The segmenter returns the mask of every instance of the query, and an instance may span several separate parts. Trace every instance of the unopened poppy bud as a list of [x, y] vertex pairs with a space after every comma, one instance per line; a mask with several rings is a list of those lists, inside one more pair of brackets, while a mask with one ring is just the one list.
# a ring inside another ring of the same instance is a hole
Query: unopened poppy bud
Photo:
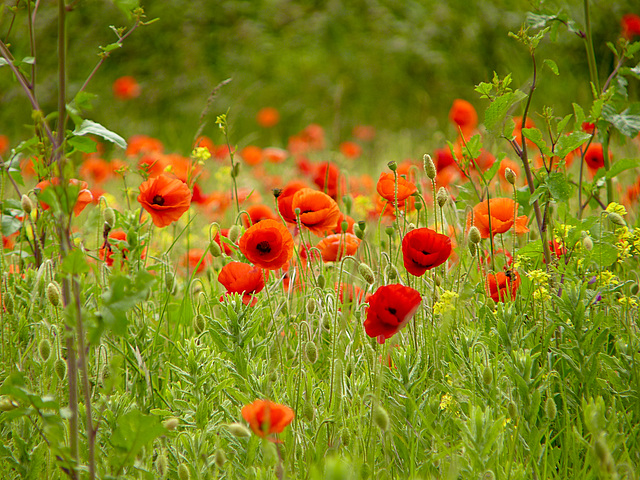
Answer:
[[367, 283], [371, 285], [375, 282], [375, 276], [373, 271], [368, 265], [364, 263], [360, 263], [358, 270], [360, 274]]
[[362, 230], [358, 224], [354, 229], [354, 233], [358, 239], [363, 240], [364, 238], [365, 233], [363, 229]]
[[594, 448], [595, 454], [599, 461], [601, 469], [606, 472], [612, 473], [615, 469], [615, 464], [609, 449], [602, 434], [595, 440]]
[[59, 358], [55, 361], [54, 366], [54, 370], [59, 380], [63, 380], [66, 376], [67, 372], [67, 365], [65, 361], [60, 358]]
[[324, 288], [326, 284], [326, 280], [323, 274], [319, 274], [317, 277], [317, 283], [319, 287], [319, 288], [323, 289]]
[[194, 318], [193, 323], [194, 330], [197, 336], [203, 333], [206, 327], [205, 317], [201, 314], [197, 314]]
[[314, 298], [309, 298], [307, 301], [306, 306], [306, 310], [309, 315], [313, 314], [315, 312], [316, 308], [316, 302]]
[[168, 271], [167, 271], [164, 278], [165, 282], [165, 286], [168, 292], [172, 293], [175, 287], [175, 276], [172, 272]]
[[2, 302], [1, 307], [4, 307], [5, 311], [10, 315], [13, 314], [14, 310], [14, 302], [13, 297], [9, 292], [5, 292], [2, 296]]
[[426, 154], [423, 157], [423, 167], [427, 176], [432, 180], [434, 180], [437, 174], [436, 168], [432, 159], [430, 155]]
[[475, 256], [477, 252], [477, 249], [476, 244], [473, 243], [469, 243], [468, 245], [469, 251], [472, 256]]
[[422, 203], [418, 198], [416, 194], [416, 199], [415, 204], [414, 206], [417, 211], [421, 211], [423, 207], [423, 205]]
[[397, 169], [397, 163], [394, 161], [389, 161], [387, 165], [390, 170], [392, 171], [396, 171]]
[[626, 223], [622, 217], [622, 216], [617, 213], [613, 212], [610, 212], [608, 216], [609, 219], [613, 224], [621, 226], [625, 226], [627, 224]]
[[27, 215], [31, 213], [33, 209], [33, 203], [29, 197], [25, 194], [23, 194], [21, 198], [21, 205], [23, 210]]
[[163, 420], [163, 425], [167, 430], [172, 431], [173, 431], [178, 427], [179, 423], [179, 419], [174, 417], [169, 418], [164, 421]]
[[179, 480], [190, 480], [191, 476], [190, 470], [189, 469], [187, 465], [183, 463], [179, 465], [177, 471]]
[[345, 447], [349, 445], [351, 436], [349, 431], [347, 428], [343, 428], [340, 434], [340, 438], [341, 442]]
[[308, 401], [304, 403], [303, 410], [303, 416], [306, 420], [310, 422], [314, 420], [315, 414], [315, 410], [311, 402], [309, 401]]
[[240, 163], [236, 163], [233, 167], [231, 173], [231, 177], [233, 178], [237, 178], [239, 174], [240, 167]]
[[591, 251], [593, 248], [594, 247], [592, 239], [588, 236], [586, 236], [583, 240], [582, 242], [584, 247], [587, 251]]
[[229, 240], [233, 243], [236, 243], [241, 233], [241, 227], [238, 225], [232, 225], [229, 230], [228, 235]]
[[51, 345], [48, 339], [44, 339], [40, 342], [38, 350], [40, 357], [43, 362], [45, 362], [49, 359], [51, 351]]
[[495, 480], [496, 478], [495, 473], [491, 470], [489, 470], [483, 475], [482, 480]]
[[516, 404], [512, 401], [510, 401], [508, 405], [507, 410], [509, 417], [513, 420], [517, 419], [518, 414], [518, 410]]
[[483, 374], [483, 380], [484, 384], [488, 386], [492, 384], [493, 380], [493, 373], [492, 369], [488, 366], [487, 365], [484, 369]]
[[282, 189], [278, 188], [274, 188], [272, 191], [273, 195], [277, 200], [282, 193]]
[[437, 193], [436, 198], [438, 204], [441, 208], [445, 205], [449, 198], [449, 195], [447, 191], [444, 187], [440, 187], [440, 188]]
[[214, 258], [220, 257], [222, 253], [220, 246], [216, 241], [212, 241], [209, 246], [209, 250], [211, 254]]
[[313, 364], [317, 361], [318, 355], [318, 351], [316, 346], [314, 342], [310, 341], [308, 341], [305, 346], [305, 353], [306, 357], [311, 364]]
[[103, 213], [104, 222], [112, 229], [115, 224], [116, 219], [115, 217], [115, 213], [112, 207], [106, 207]]
[[55, 307], [60, 304], [60, 292], [59, 287], [54, 283], [52, 282], [47, 285], [46, 294], [47, 298], [51, 304]]
[[390, 421], [389, 416], [386, 410], [380, 405], [375, 405], [373, 412], [373, 421], [381, 430], [385, 431], [388, 429]]
[[632, 295], [637, 295], [640, 290], [638, 283], [633, 283], [630, 288], [630, 291]]
[[217, 448], [215, 452], [214, 457], [215, 462], [218, 467], [218, 468], [222, 468], [226, 461], [226, 456], [225, 452], [221, 448]]
[[164, 478], [167, 472], [168, 463], [166, 455], [164, 453], [160, 453], [162, 454], [159, 454], [156, 460], [155, 465], [158, 472], [160, 478]]
[[348, 226], [348, 222], [346, 221], [342, 221], [340, 225], [341, 230], [340, 231], [340, 232], [344, 232], [346, 233], [349, 227]]
[[132, 249], [135, 248], [138, 244], [138, 234], [134, 227], [132, 227], [128, 230], [127, 235], [127, 242]]
[[331, 323], [330, 318], [326, 315], [325, 315], [322, 320], [322, 324], [323, 328], [327, 331], [330, 331], [331, 329]]
[[239, 423], [232, 423], [228, 425], [229, 431], [236, 437], [240, 438], [245, 437], [249, 437], [251, 434], [248, 428], [247, 428], [243, 425]]
[[468, 235], [469, 241], [475, 244], [478, 244], [481, 240], [482, 237], [478, 228], [474, 226], [472, 226], [469, 231]]
[[388, 265], [386, 269], [386, 275], [389, 280], [393, 280], [397, 278], [397, 271], [393, 265]]
[[395, 231], [393, 227], [391, 226], [389, 226], [385, 228], [385, 233], [390, 237], [394, 235]]
[[507, 167], [504, 174], [506, 181], [512, 185], [515, 185], [516, 179], [517, 177], [515, 173], [511, 168]]
[[349, 195], [344, 195], [342, 198], [343, 204], [344, 204], [347, 211], [348, 212], [350, 212], [352, 207], [352, 203], [353, 201], [351, 196]]
[[548, 419], [551, 421], [555, 420], [557, 413], [557, 409], [556, 404], [552, 397], [548, 397], [545, 404], [545, 411]]

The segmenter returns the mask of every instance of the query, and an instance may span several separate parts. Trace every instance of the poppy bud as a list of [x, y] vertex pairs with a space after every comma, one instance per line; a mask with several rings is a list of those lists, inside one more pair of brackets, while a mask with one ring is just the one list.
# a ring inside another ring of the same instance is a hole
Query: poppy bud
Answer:
[[167, 272], [164, 277], [164, 285], [170, 293], [172, 292], [176, 285], [176, 278], [173, 272]]
[[240, 167], [240, 163], [236, 163], [233, 167], [231, 173], [231, 177], [233, 178], [237, 178], [239, 174]]
[[385, 232], [389, 237], [393, 236], [395, 231], [393, 227], [391, 226], [385, 228]]
[[495, 480], [495, 474], [493, 471], [489, 470], [483, 475], [482, 480]]
[[218, 467], [218, 468], [222, 468], [224, 464], [226, 461], [226, 455], [224, 451], [220, 448], [217, 448], [214, 455], [215, 462]]
[[468, 238], [472, 243], [477, 244], [481, 241], [481, 236], [480, 232], [478, 228], [474, 226], [472, 226], [469, 231], [468, 234]]
[[630, 289], [631, 294], [633, 295], [637, 295], [640, 290], [638, 283], [633, 283]]
[[373, 412], [373, 421], [381, 430], [385, 431], [388, 429], [390, 421], [389, 416], [386, 410], [380, 405], [375, 405]]
[[583, 244], [584, 248], [588, 251], [591, 251], [593, 248], [594, 247], [592, 239], [588, 236], [585, 236], [584, 240], [583, 238]]
[[516, 179], [517, 177], [515, 173], [511, 168], [507, 167], [504, 174], [506, 181], [512, 185], [515, 185]]
[[166, 455], [164, 453], [160, 453], [162, 454], [159, 454], [156, 460], [155, 465], [158, 472], [160, 478], [164, 478], [167, 472], [168, 463]]
[[194, 317], [193, 321], [193, 325], [196, 335], [200, 335], [205, 330], [206, 326], [205, 318], [202, 314], [198, 314]]
[[23, 194], [21, 198], [21, 205], [23, 210], [27, 215], [31, 213], [33, 209], [33, 203], [29, 197], [25, 194]]
[[397, 163], [394, 161], [389, 161], [387, 165], [390, 170], [392, 171], [396, 171], [397, 169]]
[[272, 191], [273, 195], [276, 199], [279, 198], [282, 193], [282, 189], [278, 188], [274, 188]]
[[309, 298], [307, 301], [306, 306], [306, 310], [309, 315], [313, 314], [315, 312], [316, 308], [316, 302], [314, 298]]
[[606, 472], [613, 473], [615, 469], [615, 463], [613, 459], [610, 451], [602, 434], [595, 440], [594, 448], [595, 454], [599, 461], [601, 469]]
[[483, 374], [483, 380], [484, 384], [488, 386], [492, 384], [493, 380], [493, 373], [492, 369], [488, 366], [487, 365], [484, 369]]
[[327, 316], [329, 315], [325, 315], [322, 320], [322, 324], [323, 328], [327, 331], [330, 331], [331, 329], [331, 322], [329, 317]]
[[366, 264], [364, 263], [360, 263], [358, 270], [360, 274], [367, 283], [371, 285], [375, 282], [375, 277], [374, 273], [370, 267]]
[[13, 314], [14, 308], [14, 304], [13, 297], [10, 293], [6, 292], [5, 292], [2, 297], [2, 305], [7, 313], [10, 315]]
[[364, 229], [361, 228], [359, 224], [354, 227], [354, 233], [358, 239], [362, 240], [364, 237], [364, 233], [365, 235]]
[[128, 230], [127, 235], [127, 242], [132, 249], [136, 248], [138, 244], [138, 236], [137, 232], [134, 227], [132, 227]]
[[342, 198], [342, 200], [348, 213], [351, 211], [353, 201], [351, 196], [349, 195], [344, 195]]
[[318, 355], [318, 351], [316, 346], [314, 342], [310, 341], [308, 341], [305, 346], [305, 353], [306, 357], [311, 364], [313, 364], [317, 361]]
[[473, 243], [469, 243], [468, 245], [469, 251], [472, 256], [475, 256], [477, 252], [477, 249], [476, 244]]
[[423, 207], [423, 205], [421, 201], [419, 201], [417, 194], [416, 196], [416, 201], [414, 207], [417, 211], [421, 211]]
[[626, 223], [622, 217], [622, 216], [617, 213], [613, 212], [610, 212], [608, 216], [609, 219], [613, 224], [621, 226], [625, 226], [627, 224]]
[[310, 422], [314, 420], [315, 414], [315, 410], [311, 402], [309, 401], [308, 401], [304, 403], [303, 410], [303, 416], [306, 420]]
[[319, 274], [317, 277], [317, 283], [319, 287], [319, 288], [323, 289], [324, 288], [326, 284], [326, 280], [323, 274]]
[[39, 347], [39, 354], [42, 361], [45, 362], [49, 359], [51, 351], [51, 345], [48, 339], [44, 339], [40, 342]]
[[209, 250], [211, 254], [214, 258], [220, 257], [222, 253], [220, 246], [216, 241], [212, 241], [209, 246]]
[[388, 265], [386, 269], [386, 275], [389, 280], [393, 280], [397, 278], [397, 271], [393, 265]]
[[518, 410], [516, 404], [512, 401], [510, 401], [507, 408], [508, 413], [509, 417], [513, 420], [515, 420], [518, 415]]
[[548, 397], [545, 404], [545, 411], [548, 419], [551, 421], [555, 420], [557, 413], [557, 409], [556, 404], [552, 397]]
[[46, 294], [47, 298], [52, 305], [56, 308], [60, 303], [60, 292], [59, 287], [54, 283], [52, 282], [47, 285]]
[[340, 434], [340, 438], [341, 442], [345, 447], [349, 445], [350, 441], [350, 433], [348, 429], [347, 428], [343, 428]]
[[239, 423], [232, 423], [228, 425], [229, 429], [230, 432], [236, 437], [240, 438], [245, 437], [249, 437], [251, 434], [248, 428], [247, 428], [243, 425]]
[[60, 358], [58, 358], [54, 364], [54, 370], [59, 380], [63, 380], [66, 376], [67, 372], [67, 365], [65, 361]]
[[228, 235], [229, 240], [233, 243], [237, 243], [236, 242], [240, 236], [241, 232], [241, 228], [240, 226], [236, 224], [237, 225], [232, 225], [229, 230]]
[[163, 422], [163, 426], [169, 431], [173, 431], [178, 427], [179, 423], [179, 419], [174, 417], [171, 417]]
[[112, 229], [115, 224], [115, 219], [116, 221], [114, 209], [110, 207], [106, 207], [103, 213], [104, 222]]
[[447, 191], [444, 187], [440, 187], [440, 188], [437, 193], [436, 198], [438, 205], [442, 208], [446, 203], [449, 198], [449, 195]]
[[346, 221], [342, 221], [340, 225], [341, 230], [339, 231], [343, 232], [347, 232], [348, 228], [348, 222]]
[[191, 476], [190, 470], [189, 469], [187, 465], [183, 463], [179, 465], [177, 471], [179, 480], [190, 480]]
[[437, 174], [436, 168], [432, 159], [430, 155], [426, 154], [423, 157], [423, 167], [428, 177], [432, 180], [434, 180]]

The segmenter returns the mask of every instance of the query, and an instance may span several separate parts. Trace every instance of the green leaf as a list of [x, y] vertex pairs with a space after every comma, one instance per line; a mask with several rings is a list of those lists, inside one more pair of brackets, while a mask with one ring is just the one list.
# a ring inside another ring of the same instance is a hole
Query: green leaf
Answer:
[[117, 49], [122, 48], [122, 44], [117, 42], [109, 44], [105, 47], [100, 46], [99, 48], [104, 52], [107, 53]]
[[591, 138], [591, 134], [585, 132], [579, 131], [575, 131], [568, 135], [564, 135], [559, 138], [554, 151], [555, 155], [563, 159], [570, 153], [574, 150], [579, 147]]
[[89, 271], [89, 266], [87, 262], [86, 258], [83, 252], [79, 249], [73, 249], [64, 259], [62, 263], [62, 270], [67, 273], [73, 275], [85, 273]]
[[466, 143], [466, 148], [467, 152], [473, 159], [477, 159], [480, 155], [482, 146], [482, 141], [480, 136], [481, 135], [477, 134], [472, 137]]
[[492, 131], [503, 121], [509, 110], [512, 106], [526, 98], [526, 94], [518, 90], [514, 92], [509, 92], [495, 99], [487, 109], [485, 113], [485, 127], [490, 131]]
[[606, 268], [610, 266], [617, 261], [618, 256], [618, 252], [615, 246], [610, 243], [606, 242], [596, 242], [591, 252], [591, 257], [596, 263], [600, 267]]
[[554, 199], [560, 202], [566, 202], [571, 198], [572, 188], [571, 184], [567, 180], [566, 176], [563, 173], [557, 172], [550, 174], [547, 180], [549, 191]]
[[532, 241], [528, 243], [517, 251], [517, 256], [522, 256], [535, 258], [539, 258], [543, 253], [542, 241], [539, 238], [538, 240]]
[[126, 313], [141, 301], [147, 298], [148, 293], [151, 287], [155, 283], [155, 278], [148, 271], [142, 270], [133, 279], [128, 275], [121, 274], [113, 275], [110, 280], [109, 288], [102, 294], [103, 304], [99, 312], [99, 317], [103, 323], [117, 334], [124, 335], [128, 324]]
[[97, 143], [89, 137], [75, 136], [69, 138], [67, 142], [70, 145], [76, 150], [85, 153], [93, 153], [97, 152]]
[[491, 167], [484, 172], [483, 171], [482, 175], [486, 183], [489, 183], [494, 177], [498, 171], [500, 167], [501, 163], [501, 161], [496, 159], [496, 160]]
[[522, 131], [523, 136], [533, 142], [539, 149], [541, 153], [547, 156], [551, 156], [551, 151], [547, 145], [540, 130], [536, 128], [523, 128]]
[[598, 170], [597, 174], [594, 178], [594, 182], [595, 181], [603, 177], [611, 179], [615, 177], [622, 172], [627, 170], [636, 168], [640, 168], [640, 159], [622, 159], [617, 161], [612, 165], [608, 173], [603, 169]]
[[132, 18], [132, 12], [135, 8], [139, 7], [139, 0], [113, 0], [113, 3], [126, 15], [129, 20]]
[[122, 451], [125, 455], [122, 467], [134, 462], [139, 452], [156, 438], [161, 435], [167, 433], [167, 429], [162, 425], [158, 417], [143, 414], [137, 410], [132, 410], [118, 417], [116, 424], [116, 428], [110, 438], [111, 444], [116, 448]]
[[566, 128], [566, 127], [573, 116], [572, 114], [567, 114], [563, 119], [558, 122], [557, 127], [557, 132], [558, 134], [562, 134]]
[[586, 117], [584, 113], [584, 111], [581, 106], [575, 103], [572, 104], [573, 108], [575, 117], [575, 122], [576, 128], [581, 128], [583, 122], [585, 121]]
[[7, 237], [11, 235], [20, 230], [22, 223], [21, 221], [11, 215], [3, 214], [1, 217], [1, 231], [3, 236]]
[[558, 67], [556, 63], [554, 61], [549, 59], [545, 59], [543, 62], [556, 76], [559, 75]]
[[613, 125], [624, 135], [628, 137], [635, 137], [640, 131], [640, 103], [635, 103], [621, 113], [617, 113], [612, 105], [605, 105], [602, 109], [603, 118]]
[[77, 136], [81, 136], [89, 134], [97, 135], [119, 146], [125, 150], [127, 146], [126, 141], [119, 135], [107, 129], [103, 126], [90, 120], [84, 120], [80, 126], [73, 133]]
[[0, 67], [5, 66], [3, 65], [7, 65], [9, 64], [7, 60], [3, 57], [0, 57]]

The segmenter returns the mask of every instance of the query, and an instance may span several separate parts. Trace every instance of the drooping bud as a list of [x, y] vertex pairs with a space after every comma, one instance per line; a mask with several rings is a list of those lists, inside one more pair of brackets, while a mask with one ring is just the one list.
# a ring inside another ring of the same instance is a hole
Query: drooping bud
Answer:
[[28, 215], [32, 212], [33, 208], [33, 203], [29, 197], [25, 194], [23, 194], [21, 198], [21, 205], [24, 212]]
[[311, 402], [307, 400], [304, 404], [303, 409], [303, 416], [306, 420], [310, 422], [314, 420], [315, 414], [315, 410]]
[[470, 242], [468, 245], [469, 251], [472, 256], [475, 256], [477, 252], [477, 249], [476, 244]]
[[469, 231], [468, 235], [469, 241], [475, 244], [478, 244], [481, 240], [481, 234], [479, 230], [476, 226], [472, 226]]
[[379, 404], [374, 407], [373, 414], [373, 421], [381, 430], [386, 431], [389, 427], [390, 420], [387, 411]]
[[617, 213], [613, 212], [608, 214], [608, 218], [613, 224], [621, 226], [625, 226], [627, 224], [626, 223], [622, 217], [622, 216]]
[[423, 167], [427, 176], [432, 180], [436, 179], [437, 172], [436, 168], [432, 159], [430, 155], [426, 154], [423, 157]]
[[178, 467], [177, 471], [179, 480], [190, 480], [191, 476], [190, 470], [186, 464], [182, 463]]
[[174, 417], [171, 417], [163, 421], [163, 425], [167, 430], [172, 431], [173, 431], [178, 427], [179, 423], [179, 419]]
[[224, 465], [226, 461], [226, 455], [223, 449], [219, 448], [217, 448], [215, 452], [214, 457], [215, 462], [218, 467], [218, 468], [222, 468]]
[[483, 380], [484, 384], [488, 386], [492, 384], [493, 380], [493, 372], [491, 368], [487, 365], [484, 369], [483, 374]]
[[168, 464], [167, 458], [165, 454], [161, 452], [156, 459], [155, 466], [158, 472], [158, 474], [160, 478], [164, 478], [166, 476]]
[[198, 336], [203, 333], [206, 327], [206, 324], [204, 316], [202, 314], [198, 314], [194, 317], [193, 321], [193, 325], [194, 329], [195, 332]]
[[278, 198], [280, 197], [282, 193], [282, 189], [278, 188], [274, 188], [272, 191], [273, 196], [277, 199]]
[[517, 419], [518, 414], [518, 410], [516, 404], [512, 401], [510, 401], [507, 408], [507, 413], [508, 411], [509, 417], [513, 420]]
[[57, 307], [60, 303], [60, 292], [59, 288], [56, 283], [52, 282], [47, 285], [46, 292], [47, 299], [48, 299], [52, 306]]
[[397, 272], [396, 268], [392, 265], [388, 265], [386, 269], [386, 275], [389, 280], [395, 280], [397, 277]]
[[314, 298], [309, 298], [307, 301], [306, 306], [306, 310], [309, 315], [313, 314], [315, 312], [316, 308], [316, 302]]
[[51, 345], [48, 339], [44, 338], [46, 339], [42, 339], [39, 345], [38, 349], [40, 357], [43, 362], [45, 362], [49, 359], [51, 351]]
[[592, 239], [588, 236], [585, 236], [582, 242], [584, 247], [587, 251], [591, 251], [593, 248], [594, 247]]
[[318, 352], [317, 347], [314, 342], [310, 341], [308, 341], [305, 345], [305, 355], [308, 361], [312, 364], [313, 364], [317, 361], [318, 357]]
[[215, 241], [211, 241], [209, 247], [210, 254], [215, 258], [221, 257], [222, 251], [219, 244]]
[[228, 425], [229, 431], [236, 437], [240, 438], [244, 437], [248, 437], [252, 434], [251, 433], [248, 428], [243, 425], [239, 423], [232, 423]]
[[444, 187], [440, 187], [436, 195], [436, 199], [438, 204], [441, 208], [445, 205], [449, 198], [449, 195], [447, 191]]
[[385, 233], [390, 237], [394, 235], [395, 231], [395, 229], [391, 226], [389, 226], [385, 228]]
[[341, 430], [340, 437], [341, 442], [345, 447], [349, 445], [350, 441], [350, 436], [351, 436], [349, 431], [346, 427]]
[[66, 376], [67, 372], [67, 365], [66, 363], [63, 359], [59, 358], [55, 361], [54, 366], [54, 370], [59, 380], [64, 380]]
[[515, 173], [511, 168], [507, 167], [504, 174], [506, 181], [512, 185], [515, 185], [516, 179], [517, 177]]
[[318, 287], [322, 289], [324, 288], [326, 284], [326, 280], [323, 274], [319, 274], [317, 277], [317, 281]]
[[375, 276], [373, 271], [368, 265], [364, 263], [360, 263], [358, 269], [359, 273], [368, 284], [371, 285], [375, 282]]
[[103, 213], [104, 222], [110, 227], [108, 228], [113, 228], [116, 220], [115, 215], [114, 209], [110, 207], [106, 207]]
[[557, 413], [557, 409], [556, 404], [552, 397], [548, 397], [545, 404], [545, 410], [547, 417], [550, 421], [554, 421], [556, 417]]
[[227, 236], [232, 243], [236, 243], [241, 233], [241, 228], [239, 225], [235, 224], [230, 227], [230, 228]]

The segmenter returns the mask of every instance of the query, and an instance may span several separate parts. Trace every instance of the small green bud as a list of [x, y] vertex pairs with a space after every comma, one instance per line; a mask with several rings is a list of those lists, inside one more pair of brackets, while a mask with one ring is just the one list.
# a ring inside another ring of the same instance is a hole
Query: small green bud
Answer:
[[179, 419], [175, 417], [171, 417], [162, 422], [164, 427], [169, 431], [173, 431], [178, 427], [179, 423]]
[[110, 207], [106, 207], [103, 213], [104, 222], [110, 227], [108, 228], [113, 228], [116, 220], [115, 215], [114, 209]]
[[385, 233], [390, 237], [394, 235], [395, 231], [393, 227], [391, 226], [385, 228]]
[[229, 230], [228, 235], [229, 240], [233, 243], [236, 243], [241, 233], [241, 227], [238, 225], [232, 225]]
[[350, 213], [352, 206], [353, 200], [351, 196], [349, 195], [344, 195], [342, 198], [343, 203], [345, 206], [347, 213]]
[[633, 295], [637, 295], [640, 290], [638, 283], [633, 283], [630, 288], [630, 293]]
[[322, 320], [322, 326], [326, 331], [330, 331], [331, 329], [331, 321], [328, 315], [325, 315]]
[[364, 229], [361, 229], [360, 225], [359, 224], [354, 227], [354, 233], [358, 239], [362, 240], [363, 238], [364, 240], [365, 233]]
[[194, 317], [193, 321], [193, 325], [194, 329], [195, 332], [198, 336], [203, 333], [206, 327], [206, 322], [204, 317], [202, 314], [198, 314]]
[[18, 408], [19, 404], [9, 396], [4, 396], [0, 397], [0, 411], [4, 411], [5, 412], [13, 410], [17, 408]]
[[189, 469], [187, 465], [183, 463], [179, 465], [177, 471], [179, 480], [190, 480], [191, 476], [190, 470]]
[[397, 163], [394, 161], [389, 161], [387, 165], [390, 170], [392, 171], [396, 171], [397, 169]]
[[218, 467], [218, 468], [222, 468], [224, 465], [226, 461], [226, 456], [225, 452], [221, 448], [217, 448], [214, 455], [215, 462]]
[[211, 241], [209, 246], [209, 250], [211, 254], [214, 258], [217, 258], [221, 256], [222, 252], [220, 245], [214, 240], [215, 241]]
[[584, 247], [587, 251], [591, 251], [593, 249], [594, 245], [592, 240], [589, 236], [585, 236], [582, 242]]
[[552, 397], [548, 397], [545, 404], [545, 410], [547, 417], [550, 421], [554, 421], [556, 417], [557, 413], [557, 409], [556, 404], [553, 398]]
[[156, 459], [155, 466], [158, 472], [160, 478], [164, 478], [167, 472], [168, 463], [166, 455], [164, 453], [160, 453]]
[[348, 228], [348, 222], [346, 220], [341, 222], [340, 227], [341, 228], [340, 232], [347, 232]]
[[348, 429], [347, 428], [343, 428], [340, 433], [340, 438], [342, 445], [346, 447], [349, 445], [350, 441], [350, 433]]
[[246, 437], [250, 437], [251, 433], [248, 428], [243, 425], [239, 423], [232, 423], [228, 425], [229, 430], [234, 436], [239, 438]]
[[165, 282], [165, 288], [166, 286], [168, 292], [171, 293], [174, 291], [176, 284], [175, 280], [175, 276], [172, 271], [167, 271], [164, 278]]
[[233, 178], [237, 178], [239, 175], [240, 167], [240, 163], [236, 163], [233, 167], [231, 173], [231, 177]]
[[481, 234], [479, 230], [476, 226], [472, 226], [469, 231], [468, 236], [469, 241], [475, 244], [478, 244], [481, 240]]
[[484, 369], [483, 374], [483, 380], [484, 384], [488, 386], [492, 384], [493, 380], [493, 372], [491, 368], [487, 365]]
[[132, 227], [128, 230], [127, 235], [127, 242], [132, 249], [136, 248], [138, 244], [138, 233], [135, 228], [136, 227]]
[[32, 212], [33, 208], [33, 203], [31, 199], [25, 194], [23, 194], [21, 198], [21, 205], [24, 212], [28, 215]]
[[373, 421], [381, 430], [386, 431], [389, 427], [390, 420], [387, 411], [380, 405], [375, 405], [373, 412]]
[[482, 480], [495, 480], [496, 478], [495, 473], [491, 470], [489, 470], [483, 475]]
[[423, 203], [420, 200], [418, 196], [419, 195], [415, 195], [416, 199], [415, 204], [415, 208], [417, 211], [421, 211], [423, 207]]
[[57, 307], [60, 303], [60, 292], [59, 288], [56, 283], [52, 282], [47, 285], [46, 292], [47, 299], [48, 299], [52, 306]]
[[468, 245], [468, 247], [469, 251], [472, 256], [475, 256], [477, 252], [477, 249], [476, 244], [470, 242]]
[[358, 269], [359, 273], [368, 284], [371, 285], [375, 282], [375, 276], [373, 271], [368, 265], [364, 263], [360, 263]]
[[507, 408], [507, 411], [510, 418], [515, 421], [518, 415], [518, 409], [516, 405], [513, 401], [510, 401]]
[[430, 155], [426, 154], [423, 157], [423, 167], [427, 176], [432, 180], [436, 179], [437, 172], [436, 168], [432, 159]]
[[38, 348], [40, 357], [43, 362], [45, 362], [49, 359], [51, 352], [51, 345], [48, 339], [44, 338], [46, 339], [42, 339], [40, 343]]
[[67, 372], [67, 365], [66, 363], [63, 359], [59, 358], [55, 361], [54, 366], [54, 370], [59, 380], [64, 380], [66, 376]]
[[626, 223], [622, 217], [622, 216], [617, 213], [613, 212], [612, 212], [608, 214], [608, 218], [613, 224], [621, 226], [625, 226], [627, 224]]
[[510, 185], [515, 185], [516, 179], [517, 177], [515, 173], [511, 168], [507, 167], [505, 171], [505, 178]]
[[393, 265], [388, 265], [386, 269], [386, 275], [389, 280], [395, 280], [397, 277], [397, 271]]
[[436, 199], [438, 204], [441, 208], [445, 205], [449, 198], [449, 195], [447, 191], [444, 187], [440, 187], [436, 195]]
[[317, 283], [319, 287], [319, 288], [323, 289], [324, 288], [326, 284], [326, 280], [323, 274], [319, 274], [317, 277]]
[[303, 410], [303, 417], [309, 422], [313, 421], [313, 420], [315, 416], [315, 410], [311, 402], [309, 401], [308, 401], [304, 403]]
[[305, 355], [308, 361], [312, 364], [313, 364], [317, 361], [318, 357], [318, 352], [317, 347], [314, 342], [310, 341], [308, 341], [305, 345]]

